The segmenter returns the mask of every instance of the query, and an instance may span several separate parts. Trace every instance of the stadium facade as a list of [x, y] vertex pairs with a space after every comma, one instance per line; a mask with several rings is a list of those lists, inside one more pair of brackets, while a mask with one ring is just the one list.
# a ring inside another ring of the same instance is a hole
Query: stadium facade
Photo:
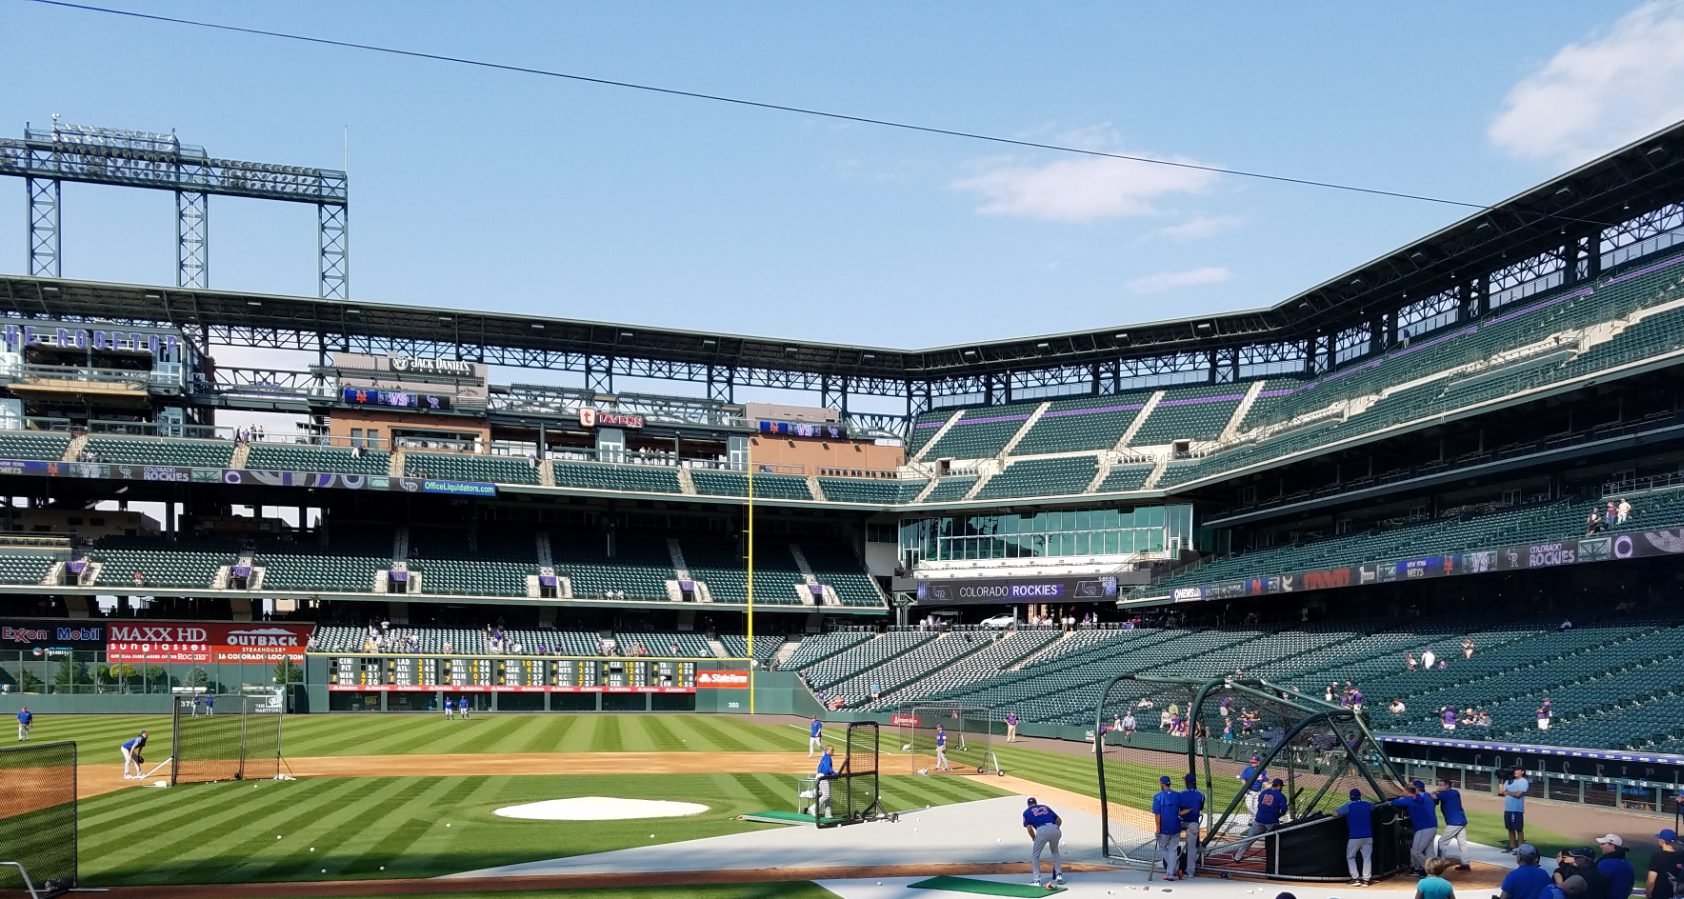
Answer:
[[[1202, 678], [1261, 666], [1274, 681], [1332, 677], [1432, 641], [1453, 659], [1465, 634], [1484, 650], [1520, 640], [1576, 681], [1616, 670], [1561, 661], [1616, 658], [1651, 673], [1643, 690], [1585, 694], [1570, 711], [1590, 721], [1617, 702], [1638, 702], [1645, 727], [1583, 727], [1580, 744], [1611, 749], [1684, 749], [1684, 680], [1654, 670], [1684, 643], [1657, 631], [1684, 547], [1684, 395], [1684, 124], [1657, 133], [1265, 309], [1080, 332], [909, 351], [453, 309], [26, 276], [0, 276], [0, 486], [10, 498], [0, 542], [0, 590], [12, 630], [36, 634], [81, 619], [215, 623], [204, 646], [234, 647], [227, 629], [264, 624], [322, 654], [299, 674], [315, 708], [429, 708], [452, 689], [499, 708], [680, 708], [707, 685], [737, 687], [753, 603], [756, 658], [804, 676], [801, 693], [863, 714], [918, 700], [985, 701], [1051, 727], [1084, 727], [1082, 690], [1127, 669]], [[58, 684], [65, 695], [100, 694], [127, 677], [173, 687], [214, 652], [159, 650], [191, 640], [113, 640], [93, 668]], [[88, 646], [48, 639], [0, 647], [0, 683], [23, 692], [63, 677], [40, 649], [76, 654]], [[214, 347], [307, 351], [315, 362], [295, 369], [217, 364]], [[1558, 680], [1443, 688], [1444, 697], [1523, 704]], [[952, 628], [1009, 611], [1026, 625], [997, 641], [915, 628], [935, 617]], [[224, 410], [291, 414], [297, 431], [252, 434], [217, 424]], [[808, 406], [754, 402], [761, 389], [808, 391]], [[520, 369], [562, 373], [573, 385], [524, 383]], [[288, 664], [286, 651], [209, 662]], [[1396, 728], [1433, 735], [1426, 707]], [[446, 666], [451, 653], [521, 660]], [[630, 707], [602, 701], [615, 690], [639, 697]]]

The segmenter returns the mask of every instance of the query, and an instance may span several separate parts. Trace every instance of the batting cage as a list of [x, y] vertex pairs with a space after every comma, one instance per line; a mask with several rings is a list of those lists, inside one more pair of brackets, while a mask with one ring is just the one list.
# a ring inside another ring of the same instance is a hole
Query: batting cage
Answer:
[[24, 889], [27, 885], [44, 894], [55, 894], [75, 886], [78, 878], [77, 748], [74, 742], [52, 742], [0, 749], [0, 890]]
[[185, 695], [176, 697], [172, 717], [173, 753], [171, 761], [170, 785], [250, 779], [275, 779], [280, 773], [282, 707], [278, 693], [266, 692], [259, 694], [231, 695]]
[[[1360, 714], [1257, 678], [1239, 678], [1199, 681], [1120, 676], [1105, 687], [1095, 711], [1095, 747], [1102, 811], [1103, 850], [1107, 857], [1150, 869], [1205, 869], [1297, 880], [1349, 880], [1345, 857], [1346, 827], [1334, 811], [1348, 802], [1353, 789], [1372, 802], [1402, 794], [1405, 781], [1380, 750]], [[1176, 792], [1188, 789], [1188, 774], [1205, 799], [1196, 827], [1189, 825], [1179, 837], [1161, 839], [1150, 809], [1165, 775]], [[1397, 866], [1396, 844], [1403, 836], [1388, 807], [1375, 810], [1374, 878], [1389, 875]], [[1276, 821], [1269, 808], [1284, 806]]]
[[900, 750], [912, 774], [1003, 774], [994, 750], [993, 741], [996, 729], [1003, 733], [1003, 725], [998, 723], [991, 708], [951, 702], [904, 703], [891, 717], [891, 722], [897, 727]]

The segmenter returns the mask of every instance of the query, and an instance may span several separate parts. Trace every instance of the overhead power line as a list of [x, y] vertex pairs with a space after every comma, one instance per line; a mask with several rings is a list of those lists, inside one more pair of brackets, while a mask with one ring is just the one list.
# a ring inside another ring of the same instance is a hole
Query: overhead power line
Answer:
[[[1491, 204], [1351, 184], [1122, 153], [989, 134], [668, 87], [459, 56], [185, 18], [58, 0], [27, 0], [39, 5], [215, 31], [249, 35], [563, 80], [594, 85], [770, 111], [788, 113], [913, 132], [1065, 154], [1102, 158], [1287, 184], [1428, 203], [1479, 211], [1492, 210]], [[1542, 212], [1541, 216], [1607, 227], [1605, 223]]]

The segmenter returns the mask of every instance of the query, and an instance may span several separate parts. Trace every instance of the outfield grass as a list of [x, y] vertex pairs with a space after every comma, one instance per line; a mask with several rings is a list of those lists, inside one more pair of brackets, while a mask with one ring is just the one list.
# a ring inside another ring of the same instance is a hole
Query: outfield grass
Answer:
[[[283, 730], [284, 754], [295, 757], [355, 755], [515, 753], [519, 752], [716, 751], [804, 751], [807, 744], [805, 730], [787, 725], [758, 724], [727, 716], [688, 714], [481, 713], [469, 721], [449, 721], [433, 714], [335, 715], [298, 715], [286, 717]], [[118, 762], [117, 746], [144, 728], [153, 733], [147, 756], [161, 760], [168, 755], [170, 726], [169, 716], [41, 716], [37, 717], [32, 736], [38, 741], [73, 740], [79, 742], [83, 763], [109, 764]]]
[[[99, 886], [154, 884], [427, 877], [513, 863], [672, 842], [774, 827], [737, 821], [741, 813], [794, 809], [793, 782], [786, 774], [653, 775], [647, 774], [495, 777], [317, 778], [298, 781], [190, 785], [167, 790], [131, 789], [81, 802], [81, 880]], [[541, 799], [596, 796], [691, 801], [710, 806], [707, 813], [686, 818], [595, 822], [534, 822], [494, 817], [497, 808]], [[883, 777], [879, 786], [886, 806], [894, 811], [1002, 796], [982, 778], [908, 777]]]

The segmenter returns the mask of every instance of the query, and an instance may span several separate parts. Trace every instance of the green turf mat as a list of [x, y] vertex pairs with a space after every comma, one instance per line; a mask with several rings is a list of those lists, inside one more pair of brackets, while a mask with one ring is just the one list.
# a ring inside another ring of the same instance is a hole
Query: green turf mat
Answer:
[[970, 878], [944, 875], [909, 884], [909, 889], [928, 889], [996, 896], [1019, 897], [1035, 897], [1064, 891], [1065, 887], [1055, 887], [1051, 890], [1022, 884], [1006, 883]]
[[759, 823], [804, 824], [815, 824], [815, 817], [809, 814], [785, 811], [760, 811], [745, 814], [741, 816], [743, 820]]

